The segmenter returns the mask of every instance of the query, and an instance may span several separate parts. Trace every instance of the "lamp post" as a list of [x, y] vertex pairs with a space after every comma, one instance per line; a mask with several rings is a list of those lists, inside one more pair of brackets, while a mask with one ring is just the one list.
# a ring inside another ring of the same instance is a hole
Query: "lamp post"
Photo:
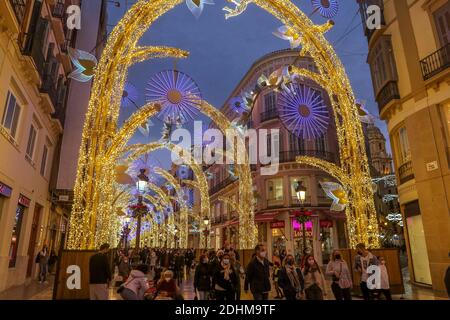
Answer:
[[306, 195], [307, 189], [303, 185], [302, 181], [297, 181], [297, 186], [296, 184], [295, 190], [297, 198], [302, 206], [301, 211], [301, 216], [302, 216], [301, 220], [302, 228], [303, 246], [303, 250], [307, 249], [306, 248], [306, 217], [304, 214], [305, 211], [303, 207], [304, 204], [306, 199]]
[[125, 251], [128, 252], [128, 236], [130, 232], [129, 224], [131, 220], [131, 218], [127, 216], [127, 217], [124, 218], [125, 223], [124, 232], [124, 239], [125, 245], [124, 243]]
[[205, 248], [208, 248], [208, 238], [209, 234], [208, 229], [210, 221], [208, 216], [205, 216], [203, 220], [204, 226], [205, 226], [204, 235], [204, 240]]
[[137, 176], [138, 180], [136, 184], [138, 192], [139, 192], [138, 201], [137, 207], [135, 211], [135, 215], [137, 219], [136, 242], [136, 249], [139, 250], [140, 248], [140, 238], [141, 232], [142, 216], [147, 213], [145, 212], [144, 211], [144, 207], [142, 194], [145, 193], [149, 180], [149, 179], [145, 173], [146, 169], [140, 169], [140, 174]]

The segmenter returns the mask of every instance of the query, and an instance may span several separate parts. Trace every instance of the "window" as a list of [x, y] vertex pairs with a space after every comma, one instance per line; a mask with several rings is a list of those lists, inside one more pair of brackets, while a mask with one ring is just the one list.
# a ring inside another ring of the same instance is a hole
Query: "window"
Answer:
[[371, 69], [372, 77], [375, 89], [376, 97], [378, 94], [388, 82], [397, 80], [397, 74], [395, 61], [392, 48], [391, 40], [390, 36], [382, 36], [375, 45], [373, 50], [369, 54], [369, 62]]
[[282, 177], [277, 179], [272, 179], [267, 181], [267, 193], [268, 206], [278, 206], [283, 204], [283, 181]]
[[441, 46], [445, 46], [446, 44], [450, 43], [450, 3], [448, 0], [445, 5], [444, 5], [440, 8], [434, 13], [434, 16], [436, 27], [441, 44]]
[[48, 149], [47, 145], [44, 145], [42, 159], [41, 164], [40, 173], [44, 178], [45, 176], [47, 163]]
[[5, 110], [2, 119], [2, 125], [7, 131], [11, 137], [16, 138], [17, 129], [18, 125], [21, 108], [17, 103], [16, 98], [9, 90], [6, 101]]
[[300, 138], [294, 134], [290, 133], [289, 134], [289, 146], [291, 151], [304, 151], [305, 149], [305, 143], [304, 139]]
[[269, 93], [264, 96], [264, 109], [266, 113], [273, 112], [277, 111], [276, 110], [276, 94], [273, 92]]
[[37, 134], [37, 132], [34, 125], [31, 125], [30, 128], [28, 142], [27, 147], [26, 154], [30, 159], [31, 161], [33, 158]]
[[324, 153], [326, 150], [325, 136], [320, 136], [322, 137], [316, 138], [315, 143], [315, 150], [319, 152], [320, 153]]
[[409, 142], [406, 129], [407, 128], [403, 127], [399, 129], [398, 134], [398, 140], [397, 138], [399, 151], [400, 161], [400, 165], [404, 164], [410, 161], [411, 156]]

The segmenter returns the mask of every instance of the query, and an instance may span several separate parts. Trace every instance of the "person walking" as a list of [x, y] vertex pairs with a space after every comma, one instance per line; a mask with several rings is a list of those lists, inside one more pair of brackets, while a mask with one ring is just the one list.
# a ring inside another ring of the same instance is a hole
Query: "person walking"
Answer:
[[104, 244], [100, 246], [99, 252], [95, 254], [90, 258], [89, 263], [89, 282], [90, 300], [108, 300], [108, 291], [109, 283], [112, 279], [111, 268], [108, 261], [107, 254], [109, 250], [110, 246], [109, 244]]
[[277, 294], [275, 297], [275, 299], [282, 299], [284, 296], [283, 292], [280, 288], [279, 283], [279, 276], [281, 271], [280, 262], [278, 261], [274, 261], [274, 269], [272, 274], [272, 278], [275, 288]]
[[130, 275], [127, 281], [120, 287], [118, 291], [124, 300], [144, 300], [145, 294], [149, 287], [148, 280], [146, 276], [148, 272], [148, 266], [144, 264], [141, 264], [131, 271]]
[[125, 282], [126, 282], [130, 274], [131, 270], [131, 269], [128, 256], [122, 256], [119, 261], [118, 268], [118, 275], [122, 277], [122, 281]]
[[334, 250], [331, 257], [330, 261], [327, 266], [326, 270], [326, 274], [332, 277], [332, 283], [331, 288], [336, 300], [340, 301], [345, 300], [352, 300], [351, 293], [351, 289], [353, 285], [351, 275], [347, 263], [343, 259], [340, 250]]
[[39, 251], [37, 260], [39, 264], [39, 280], [41, 284], [44, 283], [48, 283], [47, 280], [49, 254], [47, 246], [48, 245], [44, 245], [41, 251]]
[[244, 278], [245, 276], [245, 271], [240, 263], [236, 258], [236, 252], [231, 250], [229, 254], [230, 258], [231, 264], [235, 271], [237, 276], [237, 284], [235, 290], [236, 296], [236, 300], [239, 301], [241, 300], [241, 277]]
[[373, 292], [368, 288], [367, 284], [367, 280], [369, 275], [367, 269], [368, 271], [369, 266], [378, 265], [378, 259], [372, 253], [368, 251], [363, 243], [361, 243], [356, 246], [357, 251], [357, 255], [355, 259], [354, 269], [361, 274], [361, 280], [360, 285], [361, 291], [365, 300], [373, 300]]
[[326, 295], [325, 286], [325, 280], [323, 275], [318, 264], [315, 259], [314, 256], [310, 255], [305, 258], [305, 265], [303, 269], [304, 284], [306, 299], [309, 300], [323, 300]]
[[383, 294], [386, 300], [392, 300], [392, 297], [390, 289], [390, 284], [389, 277], [386, 265], [386, 262], [384, 257], [380, 257], [379, 259], [380, 277], [380, 291], [379, 289], [380, 297], [382, 293]]
[[213, 276], [213, 287], [215, 291], [216, 295], [216, 299], [222, 301], [224, 300], [229, 301], [234, 301], [236, 298], [236, 289], [238, 281], [238, 276], [231, 264], [230, 260], [230, 256], [227, 254], [223, 254], [219, 267]]
[[285, 259], [283, 268], [280, 271], [278, 282], [278, 284], [283, 290], [286, 300], [300, 300], [303, 296], [304, 289], [305, 283], [301, 270], [295, 266], [295, 259], [293, 255], [288, 254]]
[[209, 300], [209, 296], [211, 289], [211, 278], [210, 269], [208, 263], [208, 258], [205, 254], [200, 257], [200, 262], [196, 268], [194, 278], [194, 290], [199, 301], [200, 300]]
[[249, 287], [255, 300], [268, 300], [268, 295], [271, 289], [270, 276], [270, 264], [266, 257], [267, 253], [265, 246], [260, 244], [255, 247], [255, 255], [247, 266], [245, 283], [244, 285], [244, 289], [247, 294]]

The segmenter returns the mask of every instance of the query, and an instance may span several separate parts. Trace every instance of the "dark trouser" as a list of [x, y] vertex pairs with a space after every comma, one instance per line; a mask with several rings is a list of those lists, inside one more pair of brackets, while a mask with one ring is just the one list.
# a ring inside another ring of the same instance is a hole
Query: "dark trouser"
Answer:
[[369, 289], [366, 282], [361, 282], [360, 285], [361, 290], [364, 300], [373, 300], [373, 293]]
[[386, 300], [392, 300], [392, 298], [391, 294], [390, 289], [382, 289], [380, 290], [379, 291], [380, 295], [378, 296], [380, 297], [382, 293], [385, 296]]
[[351, 293], [351, 289], [349, 288], [344, 289], [340, 288], [339, 284], [335, 282], [334, 281], [331, 287], [331, 288], [336, 300], [340, 301], [345, 300], [349, 301], [352, 300]]
[[306, 299], [309, 300], [323, 300], [323, 293], [319, 286], [315, 285], [312, 285], [312, 286], [306, 289], [305, 288]]
[[253, 295], [254, 300], [260, 301], [261, 300], [268, 300], [268, 292], [264, 293], [252, 293]]
[[225, 300], [230, 301], [234, 301], [236, 297], [235, 295], [235, 291], [231, 290], [224, 291], [216, 290], [216, 300], [224, 301]]
[[127, 288], [124, 288], [122, 292], [120, 293], [121, 297], [125, 300], [138, 300], [138, 298], [136, 294], [131, 290]]
[[48, 266], [47, 263], [39, 263], [39, 269], [40, 267], [39, 276], [39, 280], [42, 282], [46, 281], [47, 277], [47, 271]]
[[240, 289], [236, 289], [235, 293], [236, 299], [234, 300], [240, 301], [241, 299], [241, 289], [239, 288]]

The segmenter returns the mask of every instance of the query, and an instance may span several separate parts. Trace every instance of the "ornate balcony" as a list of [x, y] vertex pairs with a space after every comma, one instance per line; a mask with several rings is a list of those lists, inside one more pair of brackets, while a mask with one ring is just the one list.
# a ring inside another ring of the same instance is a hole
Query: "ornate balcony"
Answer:
[[261, 123], [278, 118], [279, 116], [278, 111], [276, 110], [272, 110], [265, 112], [261, 113]]
[[212, 187], [209, 192], [210, 196], [218, 192], [237, 180], [238, 179], [231, 176], [229, 176], [229, 177]]
[[450, 43], [449, 43], [435, 52], [420, 61], [423, 76], [424, 80], [427, 80], [443, 71], [449, 67], [450, 67]]
[[379, 107], [379, 108], [380, 115], [383, 109], [387, 104], [393, 100], [400, 99], [400, 96], [398, 88], [397, 81], [393, 80], [387, 83], [381, 90], [378, 94], [376, 99]]
[[413, 170], [412, 162], [410, 161], [408, 161], [398, 168], [399, 176], [400, 180], [400, 184], [403, 184], [415, 178]]

